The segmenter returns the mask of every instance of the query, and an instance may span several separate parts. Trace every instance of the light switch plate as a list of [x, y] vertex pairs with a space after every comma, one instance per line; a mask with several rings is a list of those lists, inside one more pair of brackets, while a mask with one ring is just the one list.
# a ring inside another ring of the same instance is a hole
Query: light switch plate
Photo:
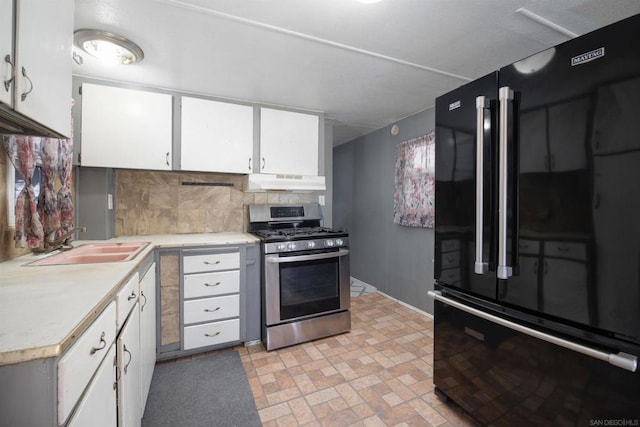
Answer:
[[321, 206], [324, 206], [325, 204], [325, 196], [323, 195], [319, 195], [318, 197], [318, 201]]
[[107, 204], [108, 210], [113, 210], [113, 194], [109, 194], [111, 193], [107, 194]]

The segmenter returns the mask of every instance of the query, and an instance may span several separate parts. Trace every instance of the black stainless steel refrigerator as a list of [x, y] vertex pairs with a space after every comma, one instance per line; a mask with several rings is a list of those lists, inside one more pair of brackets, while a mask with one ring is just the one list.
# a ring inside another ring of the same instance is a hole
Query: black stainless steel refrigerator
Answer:
[[437, 98], [436, 104], [436, 162], [435, 291], [429, 292], [435, 301], [434, 383], [438, 393], [456, 402], [483, 424], [501, 425], [557, 424], [602, 425], [609, 420], [628, 420], [640, 426], [640, 376], [637, 359], [640, 355], [640, 14], [528, 57]]

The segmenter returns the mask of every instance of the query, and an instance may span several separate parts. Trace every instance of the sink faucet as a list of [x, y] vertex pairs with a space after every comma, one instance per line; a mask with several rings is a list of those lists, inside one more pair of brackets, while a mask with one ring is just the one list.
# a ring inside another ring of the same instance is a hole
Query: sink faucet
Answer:
[[74, 228], [63, 234], [57, 238], [55, 238], [56, 233], [60, 230], [55, 230], [47, 235], [44, 241], [44, 247], [32, 250], [37, 253], [48, 253], [54, 251], [54, 250], [63, 248], [65, 246], [70, 246], [73, 236], [78, 231], [82, 232], [86, 232], [86, 227], [77, 227], [79, 228]]

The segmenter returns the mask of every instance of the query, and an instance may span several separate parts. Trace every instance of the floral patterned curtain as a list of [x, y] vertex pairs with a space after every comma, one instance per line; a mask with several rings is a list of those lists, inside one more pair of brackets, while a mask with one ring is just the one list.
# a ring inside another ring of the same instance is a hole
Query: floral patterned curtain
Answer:
[[[3, 135], [2, 140], [9, 158], [16, 169], [24, 178], [26, 184], [16, 199], [15, 210], [15, 246], [19, 248], [36, 248], [43, 247], [44, 239], [56, 230], [59, 235], [73, 228], [73, 203], [71, 193], [72, 169], [72, 153], [73, 145], [71, 140], [63, 140], [17, 135]], [[38, 202], [36, 198], [33, 185], [33, 176], [38, 160], [40, 160], [43, 177], [43, 183]], [[56, 176], [60, 177], [61, 184], [59, 189], [56, 193]]]
[[38, 211], [43, 224], [45, 238], [60, 228], [60, 211], [58, 207], [57, 195], [55, 189], [55, 181], [58, 174], [58, 152], [59, 140], [48, 138], [42, 138], [41, 147], [41, 165], [43, 177], [43, 183], [38, 202]]
[[434, 228], [435, 208], [435, 179], [434, 175], [435, 163], [434, 155], [435, 141], [435, 132], [431, 130], [429, 134], [413, 139], [401, 142], [398, 146], [396, 165], [394, 202], [394, 223], [406, 226]]
[[32, 184], [32, 180], [36, 164], [36, 152], [35, 148], [36, 137], [26, 136], [10, 136], [8, 137], [3, 137], [3, 143], [11, 161], [18, 172], [24, 177], [25, 185], [17, 197], [15, 204], [15, 242], [16, 247], [20, 247], [37, 248], [43, 246], [44, 236], [44, 230], [37, 209], [36, 198]]
[[61, 182], [61, 187], [58, 192], [58, 203], [60, 219], [61, 234], [70, 231], [74, 225], [74, 211], [71, 188], [72, 180], [73, 140], [60, 140], [58, 157], [59, 163], [59, 174]]

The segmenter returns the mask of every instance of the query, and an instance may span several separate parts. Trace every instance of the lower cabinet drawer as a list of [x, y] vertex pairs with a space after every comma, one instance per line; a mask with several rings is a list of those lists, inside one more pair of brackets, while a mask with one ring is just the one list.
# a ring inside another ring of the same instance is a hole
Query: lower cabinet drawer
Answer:
[[238, 318], [228, 320], [193, 326], [184, 327], [184, 349], [187, 350], [195, 348], [215, 345], [240, 340], [240, 322]]
[[184, 302], [184, 325], [189, 324], [239, 316], [239, 294], [233, 295], [187, 301]]
[[190, 274], [184, 275], [184, 298], [193, 298], [235, 293], [239, 293], [239, 287], [240, 273], [238, 269], [233, 271], [228, 271]]
[[240, 256], [238, 252], [232, 252], [230, 253], [217, 253], [198, 255], [185, 255], [183, 258], [183, 269], [184, 273], [191, 273], [209, 271], [213, 271], [231, 269], [238, 269], [240, 265]]
[[112, 302], [107, 307], [61, 358], [58, 363], [58, 424], [63, 424], [67, 418], [109, 349], [116, 336], [116, 303]]

